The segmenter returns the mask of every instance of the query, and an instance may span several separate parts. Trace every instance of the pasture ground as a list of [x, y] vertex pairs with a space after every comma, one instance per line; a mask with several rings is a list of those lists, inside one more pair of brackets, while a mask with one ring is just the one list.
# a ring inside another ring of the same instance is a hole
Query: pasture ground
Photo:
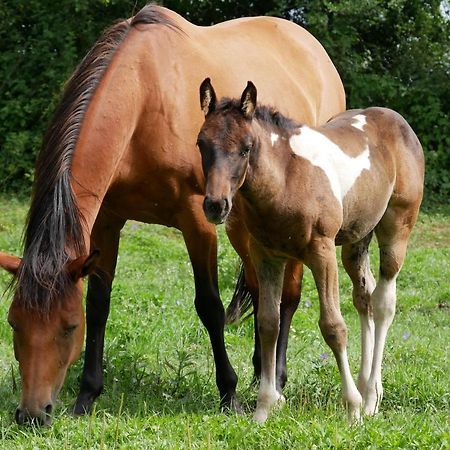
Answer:
[[[443, 210], [422, 213], [411, 240], [405, 265], [399, 277], [397, 314], [388, 336], [383, 373], [385, 396], [379, 416], [367, 419], [359, 426], [348, 427], [340, 400], [339, 376], [334, 360], [318, 329], [318, 300], [310, 272], [306, 270], [301, 305], [294, 318], [288, 354], [289, 379], [285, 391], [287, 404], [261, 427], [250, 420], [256, 398], [256, 390], [250, 387], [252, 372], [253, 324], [251, 320], [225, 330], [230, 358], [239, 376], [238, 394], [246, 412], [242, 416], [220, 413], [214, 377], [214, 365], [207, 334], [196, 315], [193, 304], [194, 292], [190, 265], [180, 233], [176, 230], [130, 222], [124, 227], [105, 348], [105, 390], [96, 403], [93, 415], [75, 419], [69, 414], [78, 389], [81, 360], [72, 367], [65, 384], [50, 428], [19, 427], [15, 424], [13, 414], [19, 398], [20, 379], [12, 348], [12, 334], [6, 321], [10, 295], [6, 294], [0, 302], [0, 449], [64, 448], [129, 449], [243, 449], [334, 448], [351, 449], [381, 448], [449, 449], [449, 402], [450, 214], [448, 207]], [[23, 201], [0, 197], [0, 250], [20, 254], [20, 239], [27, 207]], [[349, 356], [355, 378], [359, 362], [359, 321], [352, 305], [350, 282], [341, 269], [340, 278], [341, 307], [349, 328]], [[238, 260], [220, 228], [219, 269], [221, 293], [224, 304], [228, 304], [234, 287]], [[0, 290], [8, 285], [7, 274], [0, 272]], [[376, 274], [376, 248], [372, 245], [372, 268]]]

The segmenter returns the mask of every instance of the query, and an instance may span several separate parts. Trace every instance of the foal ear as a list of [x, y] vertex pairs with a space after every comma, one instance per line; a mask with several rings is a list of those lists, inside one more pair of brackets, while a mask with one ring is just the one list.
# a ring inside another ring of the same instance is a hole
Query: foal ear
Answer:
[[21, 262], [21, 258], [4, 253], [0, 252], [0, 267], [1, 267], [13, 275], [16, 275], [20, 264]]
[[201, 84], [200, 89], [200, 100], [201, 108], [205, 116], [214, 111], [216, 106], [216, 100], [217, 98], [213, 87], [212, 86], [210, 78], [206, 78]]
[[256, 107], [257, 95], [257, 91], [255, 85], [250, 81], [248, 81], [247, 85], [241, 97], [240, 107], [242, 114], [243, 112], [244, 117], [251, 120], [253, 117]]
[[78, 279], [85, 277], [93, 272], [97, 264], [100, 254], [99, 250], [95, 250], [88, 256], [84, 255], [72, 261], [68, 265], [68, 271], [70, 275], [74, 281], [78, 281]]

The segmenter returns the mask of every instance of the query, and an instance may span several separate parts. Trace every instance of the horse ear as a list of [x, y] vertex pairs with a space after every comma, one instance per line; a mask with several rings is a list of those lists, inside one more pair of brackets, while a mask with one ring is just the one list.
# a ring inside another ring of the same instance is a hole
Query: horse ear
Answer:
[[21, 258], [4, 253], [0, 252], [0, 267], [1, 267], [13, 275], [16, 275], [21, 262]]
[[213, 87], [212, 86], [210, 78], [206, 78], [202, 83], [200, 87], [200, 100], [201, 108], [205, 116], [206, 116], [215, 110], [216, 102], [216, 95]]
[[100, 254], [99, 250], [95, 250], [88, 256], [84, 255], [72, 261], [68, 265], [68, 271], [70, 275], [74, 281], [78, 281], [78, 279], [85, 277], [93, 272], [97, 264]]
[[256, 107], [257, 95], [257, 91], [255, 85], [250, 81], [248, 81], [247, 85], [241, 97], [240, 107], [242, 114], [243, 112], [244, 117], [251, 120], [253, 117]]

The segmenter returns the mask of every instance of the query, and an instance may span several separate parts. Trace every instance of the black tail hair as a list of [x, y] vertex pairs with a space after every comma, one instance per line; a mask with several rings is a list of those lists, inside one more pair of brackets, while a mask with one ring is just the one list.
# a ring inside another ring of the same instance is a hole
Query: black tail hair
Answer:
[[[242, 263], [240, 269], [240, 270], [234, 293], [233, 294], [232, 299], [226, 310], [226, 319], [225, 317], [226, 324], [236, 324], [240, 321], [242, 316], [253, 306], [253, 301], [252, 296], [246, 284], [245, 279], [244, 269]], [[245, 320], [254, 313], [251, 311], [248, 316], [242, 320]]]

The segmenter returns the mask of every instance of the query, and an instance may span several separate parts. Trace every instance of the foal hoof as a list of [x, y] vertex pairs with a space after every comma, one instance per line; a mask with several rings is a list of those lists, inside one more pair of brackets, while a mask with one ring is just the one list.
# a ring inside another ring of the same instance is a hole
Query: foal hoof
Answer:
[[266, 421], [268, 417], [268, 411], [265, 409], [260, 408], [260, 409], [257, 408], [253, 416], [253, 420], [259, 424], [264, 424]]

